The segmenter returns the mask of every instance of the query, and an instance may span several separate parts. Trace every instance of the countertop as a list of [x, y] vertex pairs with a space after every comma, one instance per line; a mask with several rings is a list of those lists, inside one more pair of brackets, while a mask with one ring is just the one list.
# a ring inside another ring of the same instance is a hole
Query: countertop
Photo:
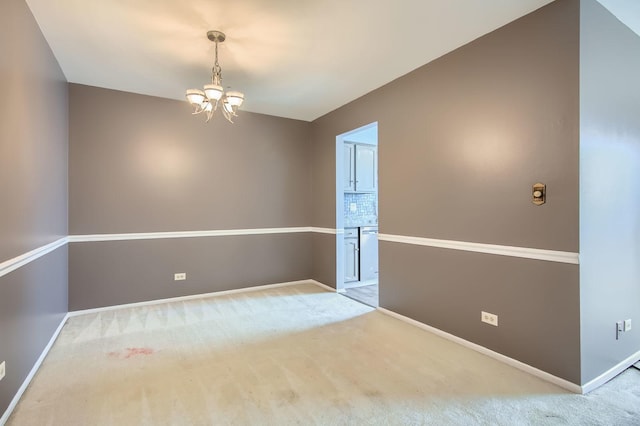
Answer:
[[377, 217], [371, 217], [367, 218], [358, 218], [358, 220], [351, 220], [345, 219], [344, 224], [344, 228], [352, 228], [368, 226], [378, 226], [378, 222]]

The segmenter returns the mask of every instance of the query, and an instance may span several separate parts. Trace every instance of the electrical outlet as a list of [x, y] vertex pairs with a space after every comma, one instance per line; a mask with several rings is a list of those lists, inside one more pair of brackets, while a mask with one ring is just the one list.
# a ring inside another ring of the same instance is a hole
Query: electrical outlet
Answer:
[[498, 315], [497, 315], [482, 311], [481, 314], [481, 318], [482, 322], [492, 325], [497, 327], [498, 325]]
[[0, 362], [0, 380], [2, 380], [5, 376], [5, 371], [6, 365], [4, 360], [1, 364]]
[[632, 328], [632, 320], [630, 319], [628, 319], [624, 321], [624, 331], [626, 332], [631, 330]]
[[186, 280], [186, 273], [175, 273], [174, 276], [174, 281], [177, 281]]

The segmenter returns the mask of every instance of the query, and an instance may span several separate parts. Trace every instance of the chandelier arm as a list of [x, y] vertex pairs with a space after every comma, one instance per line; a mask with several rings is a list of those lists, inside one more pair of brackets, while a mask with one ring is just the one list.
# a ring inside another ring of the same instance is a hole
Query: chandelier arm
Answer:
[[225, 118], [230, 122], [233, 123], [232, 116], [225, 106], [224, 103], [221, 109]]

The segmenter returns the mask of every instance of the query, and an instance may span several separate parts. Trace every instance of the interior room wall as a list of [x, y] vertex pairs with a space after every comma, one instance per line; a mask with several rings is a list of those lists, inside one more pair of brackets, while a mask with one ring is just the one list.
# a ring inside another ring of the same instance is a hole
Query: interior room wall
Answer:
[[[70, 175], [69, 228], [72, 235], [234, 230], [309, 227], [311, 202], [311, 173], [307, 163], [310, 153], [310, 123], [252, 113], [244, 111], [233, 125], [218, 114], [207, 125], [202, 117], [191, 116], [189, 105], [185, 102], [70, 84]], [[311, 276], [311, 246], [309, 232], [143, 240], [99, 241], [70, 243], [70, 306], [72, 310], [305, 279]], [[187, 273], [187, 281], [174, 282], [173, 273]]]
[[[68, 90], [63, 74], [23, 0], [5, 0], [0, 18], [0, 87], [4, 95], [0, 103], [0, 192], [8, 202], [0, 211], [0, 264], [70, 234], [79, 235], [303, 227], [335, 228], [335, 136], [375, 121], [379, 123], [380, 233], [581, 253], [581, 265], [467, 252], [384, 241], [380, 242], [381, 306], [449, 332], [576, 383], [584, 383], [640, 349], [637, 332], [613, 341], [613, 322], [638, 316], [638, 209], [638, 142], [637, 107], [638, 39], [592, 0], [559, 0], [406, 75], [311, 123], [243, 112], [234, 126], [217, 117], [209, 125], [190, 115], [186, 103], [72, 84]], [[0, 361], [7, 361], [7, 376], [0, 383], [0, 412], [4, 411], [67, 310], [67, 293], [73, 310], [309, 278], [335, 286], [335, 235], [327, 233], [287, 232], [282, 233], [169, 239], [72, 242], [36, 260], [0, 277]], [[538, 181], [548, 184], [548, 202], [540, 208], [530, 204], [531, 184]], [[499, 328], [479, 323], [480, 309], [500, 315]], [[187, 272], [186, 282], [174, 283], [173, 272]]]
[[[580, 60], [580, 250], [582, 345], [583, 382], [589, 381], [631, 356], [640, 359], [640, 170], [640, 83], [640, 37], [624, 25], [594, 0], [583, 0], [581, 4]], [[616, 338], [616, 322], [631, 318], [635, 327]]]
[[[377, 120], [379, 136], [379, 225], [381, 234], [438, 239], [572, 252], [578, 252], [579, 52], [579, 1], [559, 0], [474, 41], [318, 119], [313, 122], [313, 226], [335, 228], [335, 136]], [[574, 383], [580, 383], [579, 265], [380, 241], [380, 306], [487, 347]], [[314, 279], [330, 278], [331, 255], [335, 258], [335, 237], [318, 233], [314, 238]], [[532, 183], [544, 182], [548, 189], [547, 203], [538, 207], [531, 203]], [[499, 315], [499, 327], [492, 327], [480, 321], [481, 310]], [[325, 284], [335, 285], [335, 278]]]
[[0, 212], [0, 362], [6, 361], [6, 376], [0, 383], [0, 416], [5, 411], [67, 312], [67, 251], [65, 245], [14, 270], [16, 258], [67, 236], [67, 155], [68, 137], [67, 84], [62, 72], [28, 7], [23, 0], [4, 0], [0, 16], [0, 120], [0, 195], [3, 200]]

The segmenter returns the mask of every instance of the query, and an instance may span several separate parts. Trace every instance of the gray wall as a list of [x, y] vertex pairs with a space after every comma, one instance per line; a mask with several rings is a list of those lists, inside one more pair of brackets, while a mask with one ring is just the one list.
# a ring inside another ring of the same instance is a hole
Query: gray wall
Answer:
[[191, 116], [188, 103], [80, 85], [70, 84], [70, 177], [69, 226], [71, 234], [143, 232], [300, 226], [308, 226], [310, 207], [310, 173], [307, 163], [309, 152], [309, 123], [242, 111], [235, 124], [228, 123], [219, 113], [206, 125], [203, 117]]
[[336, 235], [320, 233], [315, 233], [311, 235], [312, 243], [312, 268], [311, 277], [323, 284], [336, 288]]
[[[578, 248], [579, 8], [578, 0], [561, 0], [545, 7], [424, 66], [313, 122], [313, 226], [335, 227], [335, 136], [372, 122], [379, 121], [379, 224], [381, 233], [577, 252]], [[580, 382], [578, 266], [410, 246], [394, 243], [380, 242], [380, 305], [513, 357], [575, 383]], [[548, 202], [540, 208], [530, 202], [532, 183], [540, 181], [548, 185]], [[499, 315], [501, 325], [497, 329], [480, 323], [480, 310], [487, 310]], [[316, 279], [331, 276], [325, 251], [313, 268]], [[324, 250], [336, 249], [322, 236], [317, 236], [314, 247]]]
[[[203, 117], [192, 117], [188, 103], [72, 84], [70, 88], [70, 180], [69, 225], [71, 234], [132, 233], [310, 226], [311, 190], [309, 123], [300, 121], [242, 112], [234, 124], [227, 123], [220, 114], [206, 125]], [[78, 309], [249, 286], [310, 278], [311, 272], [309, 234], [291, 234], [286, 236], [223, 237], [183, 240], [151, 240], [144, 242], [111, 242], [73, 243], [70, 252], [70, 308]], [[140, 256], [138, 263], [122, 265], [123, 253], [134, 253]], [[173, 272], [187, 272], [187, 282], [173, 283]]]
[[[18, 256], [67, 235], [67, 148], [68, 138], [67, 87], [65, 78], [28, 8], [23, 0], [3, 0], [0, 16], [0, 125], [0, 196], [4, 200], [0, 209], [0, 263]], [[7, 375], [0, 383], [0, 415], [4, 412], [67, 311], [67, 251], [63, 247], [0, 278], [0, 361], [6, 361]]]
[[[640, 38], [595, 1], [585, 0], [581, 2], [580, 113], [581, 118], [580, 167], [580, 265], [583, 382], [587, 382], [640, 350], [640, 94]], [[615, 340], [615, 322], [630, 318], [635, 322], [635, 328]]]
[[64, 246], [0, 278], [0, 359], [6, 362], [6, 376], [0, 383], [0, 417], [4, 412], [48, 343], [67, 312], [67, 299], [68, 265], [67, 247]]
[[[310, 275], [310, 237], [308, 233], [288, 234], [229, 236], [148, 240], [91, 242], [73, 243], [69, 248], [71, 263], [69, 305], [71, 310], [77, 310], [159, 299], [307, 279]], [[174, 272], [187, 272], [187, 281], [173, 281]]]

